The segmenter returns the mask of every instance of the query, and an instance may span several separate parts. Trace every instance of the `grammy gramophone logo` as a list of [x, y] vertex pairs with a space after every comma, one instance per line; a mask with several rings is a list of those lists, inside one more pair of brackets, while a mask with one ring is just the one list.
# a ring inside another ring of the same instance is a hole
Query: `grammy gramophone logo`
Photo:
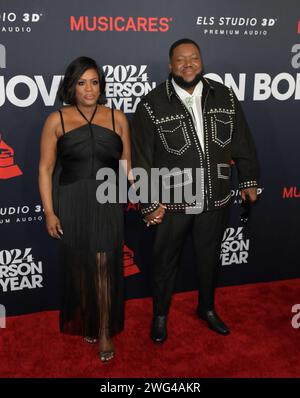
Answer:
[[137, 265], [135, 264], [134, 259], [134, 253], [125, 243], [123, 246], [123, 273], [125, 277], [127, 277], [135, 274], [140, 273], [140, 271]]
[[9, 179], [23, 174], [21, 170], [17, 164], [15, 164], [14, 159], [14, 150], [3, 141], [1, 133], [0, 134], [0, 180], [3, 179]]

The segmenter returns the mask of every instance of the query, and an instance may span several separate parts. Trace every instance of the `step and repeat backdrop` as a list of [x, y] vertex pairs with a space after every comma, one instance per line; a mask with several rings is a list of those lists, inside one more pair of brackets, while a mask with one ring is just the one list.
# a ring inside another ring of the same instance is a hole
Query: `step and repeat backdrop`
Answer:
[[[299, 156], [300, 141], [299, 128], [300, 100], [300, 11], [298, 0], [287, 0], [283, 6], [281, 0], [250, 1], [246, 3], [233, 0], [166, 0], [149, 2], [145, 0], [50, 0], [0, 0], [0, 303], [5, 306], [8, 315], [19, 314], [58, 308], [60, 285], [59, 275], [58, 244], [46, 234], [43, 212], [37, 184], [40, 134], [45, 118], [61, 106], [55, 96], [66, 66], [75, 58], [82, 55], [93, 57], [102, 67], [106, 75], [108, 105], [124, 111], [130, 121], [140, 99], [168, 77], [168, 49], [175, 40], [185, 37], [195, 40], [201, 48], [206, 75], [233, 88], [242, 104], [257, 145], [262, 171], [259, 187], [260, 199], [253, 208], [248, 225], [240, 224], [241, 209], [236, 178], [233, 179], [230, 223], [224, 235], [221, 254], [220, 286], [300, 277], [299, 244], [300, 167]], [[151, 276], [151, 249], [153, 230], [146, 228], [135, 205], [129, 203], [124, 209], [126, 228], [124, 251], [124, 269], [127, 298], [149, 296]], [[196, 289], [191, 238], [187, 237], [177, 281], [177, 291]]]

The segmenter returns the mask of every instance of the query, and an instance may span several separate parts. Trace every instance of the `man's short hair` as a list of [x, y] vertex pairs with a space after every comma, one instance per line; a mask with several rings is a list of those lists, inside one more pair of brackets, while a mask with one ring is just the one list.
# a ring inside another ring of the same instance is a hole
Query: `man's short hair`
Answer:
[[169, 50], [169, 59], [171, 59], [173, 55], [174, 49], [180, 45], [183, 44], [193, 44], [198, 50], [200, 54], [200, 48], [196, 42], [191, 39], [187, 38], [183, 38], [183, 39], [178, 40], [174, 42], [171, 46]]

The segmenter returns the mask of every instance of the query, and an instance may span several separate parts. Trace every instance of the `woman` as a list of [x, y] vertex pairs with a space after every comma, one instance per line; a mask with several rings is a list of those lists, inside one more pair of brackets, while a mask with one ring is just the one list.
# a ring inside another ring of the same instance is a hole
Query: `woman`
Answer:
[[48, 117], [43, 128], [41, 140], [41, 153], [39, 169], [39, 187], [45, 214], [47, 231], [54, 238], [61, 239], [63, 251], [64, 284], [62, 306], [60, 313], [60, 327], [62, 332], [84, 336], [85, 342], [96, 343], [99, 339], [99, 353], [101, 361], [110, 361], [114, 356], [114, 349], [111, 337], [123, 329], [124, 315], [122, 250], [123, 244], [123, 207], [117, 203], [97, 203], [96, 191], [102, 181], [96, 181], [96, 172], [105, 166], [117, 171], [120, 159], [126, 160], [130, 168], [130, 141], [128, 124], [125, 116], [122, 112], [105, 107], [104, 93], [105, 83], [104, 77], [95, 61], [86, 57], [78, 57], [68, 67], [58, 93], [58, 98], [67, 105]]

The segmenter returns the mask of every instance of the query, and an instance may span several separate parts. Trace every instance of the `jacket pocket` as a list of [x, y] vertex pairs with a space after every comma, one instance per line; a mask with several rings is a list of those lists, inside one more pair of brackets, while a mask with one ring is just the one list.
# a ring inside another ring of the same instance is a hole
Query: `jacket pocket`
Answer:
[[232, 116], [226, 113], [219, 113], [213, 115], [213, 141], [220, 146], [223, 147], [229, 144], [231, 141], [233, 129], [233, 125]]
[[217, 175], [219, 179], [230, 179], [231, 173], [231, 168], [229, 164], [223, 163], [219, 163], [221, 164], [217, 164]]
[[191, 142], [188, 134], [185, 122], [181, 120], [172, 121], [163, 123], [158, 126], [159, 134], [162, 142], [166, 150], [170, 153], [181, 156], [191, 145]]

